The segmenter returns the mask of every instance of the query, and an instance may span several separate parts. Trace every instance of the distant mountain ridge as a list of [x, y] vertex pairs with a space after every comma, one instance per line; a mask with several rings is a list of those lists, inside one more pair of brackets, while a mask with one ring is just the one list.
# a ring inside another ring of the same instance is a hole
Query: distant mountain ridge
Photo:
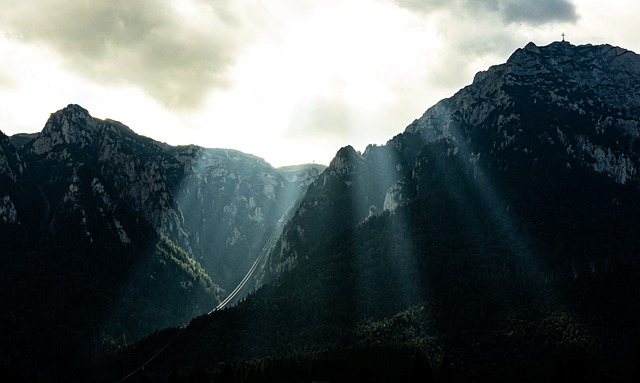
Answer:
[[[640, 338], [637, 328], [640, 268], [640, 234], [639, 123], [640, 55], [611, 45], [573, 45], [568, 42], [555, 42], [547, 46], [525, 45], [504, 62], [476, 75], [472, 84], [432, 107], [384, 146], [369, 146], [362, 154], [351, 147], [341, 148], [327, 169], [312, 184], [270, 255], [261, 278], [269, 283], [232, 309], [194, 320], [180, 335], [180, 344], [168, 348], [154, 363], [154, 373], [188, 377], [203, 374], [215, 382], [231, 376], [252, 381], [283, 375], [294, 381], [350, 381], [366, 378], [371, 381], [404, 381], [417, 374], [424, 381], [464, 381], [632, 381], [640, 374], [636, 367]], [[131, 348], [121, 356], [120, 374], [135, 368], [176, 332], [170, 330]]]

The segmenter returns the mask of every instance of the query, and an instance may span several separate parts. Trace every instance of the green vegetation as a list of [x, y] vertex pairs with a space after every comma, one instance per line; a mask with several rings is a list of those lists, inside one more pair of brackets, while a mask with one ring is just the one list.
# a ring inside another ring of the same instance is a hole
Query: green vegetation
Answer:
[[199, 263], [192, 258], [187, 252], [178, 246], [166, 236], [161, 235], [156, 247], [157, 251], [168, 260], [172, 262], [176, 265], [205, 291], [211, 294], [215, 294], [218, 299], [221, 292], [219, 287], [215, 286], [210, 277]]
[[[91, 245], [81, 239], [82, 231], [69, 228], [69, 232], [81, 237], [66, 236], [69, 245], [47, 244], [19, 254], [11, 253], [1, 258], [3, 274], [2, 283], [4, 309], [0, 314], [0, 321], [7, 330], [0, 342], [0, 370], [17, 381], [21, 379], [38, 382], [70, 379], [73, 371], [73, 380], [95, 379], [95, 372], [103, 362], [104, 356], [161, 328], [185, 324], [194, 317], [210, 310], [218, 303], [220, 290], [196, 262], [166, 237], [156, 235], [150, 230], [129, 247], [107, 247]], [[146, 251], [145, 240], [155, 244]], [[29, 263], [18, 257], [29, 257]]]

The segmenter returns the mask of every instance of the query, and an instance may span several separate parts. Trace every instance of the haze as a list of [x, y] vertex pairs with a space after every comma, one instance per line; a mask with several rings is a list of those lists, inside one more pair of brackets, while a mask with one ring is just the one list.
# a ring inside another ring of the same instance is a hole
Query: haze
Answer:
[[194, 0], [159, 1], [151, 0], [69, 1], [55, 0], [0, 0], [0, 129], [6, 134], [40, 131], [50, 114], [70, 103], [80, 104], [96, 117], [117, 119], [141, 134], [175, 145], [191, 143], [207, 147], [233, 148], [263, 157], [275, 166], [312, 162], [328, 163], [340, 147], [349, 144], [362, 151], [369, 143], [384, 143], [441, 98], [448, 97], [473, 80], [473, 75], [494, 63], [505, 61], [513, 51], [531, 41], [541, 46], [560, 39], [563, 32], [572, 44], [611, 43], [638, 52], [640, 48], [635, 32], [640, 6], [633, 1], [501, 0], [478, 2], [468, 0], [432, 1], [404, 0], [312, 0], [216, 1]]

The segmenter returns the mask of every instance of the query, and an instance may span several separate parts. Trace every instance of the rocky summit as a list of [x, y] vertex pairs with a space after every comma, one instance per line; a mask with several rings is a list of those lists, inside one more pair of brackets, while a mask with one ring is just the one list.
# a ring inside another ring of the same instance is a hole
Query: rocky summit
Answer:
[[589, 45], [575, 46], [567, 42], [556, 42], [542, 48], [530, 43], [515, 52], [505, 64], [497, 65], [477, 74], [472, 84], [464, 88], [451, 98], [442, 100], [407, 128], [407, 132], [418, 133], [427, 140], [450, 138], [460, 143], [472, 138], [472, 144], [477, 145], [483, 140], [490, 141], [491, 147], [475, 147], [466, 155], [499, 158], [500, 152], [513, 151], [528, 152], [535, 156], [532, 145], [553, 145], [554, 149], [566, 152], [567, 166], [586, 166], [623, 184], [629, 182], [638, 183], [638, 116], [640, 112], [640, 56], [634, 52], [608, 45], [593, 46]]

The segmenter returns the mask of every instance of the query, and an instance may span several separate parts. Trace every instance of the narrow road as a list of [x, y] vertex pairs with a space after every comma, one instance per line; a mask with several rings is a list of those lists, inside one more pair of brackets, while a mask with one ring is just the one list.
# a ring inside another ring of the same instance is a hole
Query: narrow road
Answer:
[[282, 232], [285, 224], [285, 219], [289, 212], [293, 207], [300, 195], [302, 190], [302, 186], [300, 186], [297, 191], [296, 195], [292, 199], [289, 205], [283, 214], [277, 222], [273, 230], [256, 259], [244, 277], [233, 291], [217, 306], [206, 315], [209, 315], [223, 308], [239, 294], [242, 289], [250, 279], [263, 258], [268, 254], [276, 240]]

